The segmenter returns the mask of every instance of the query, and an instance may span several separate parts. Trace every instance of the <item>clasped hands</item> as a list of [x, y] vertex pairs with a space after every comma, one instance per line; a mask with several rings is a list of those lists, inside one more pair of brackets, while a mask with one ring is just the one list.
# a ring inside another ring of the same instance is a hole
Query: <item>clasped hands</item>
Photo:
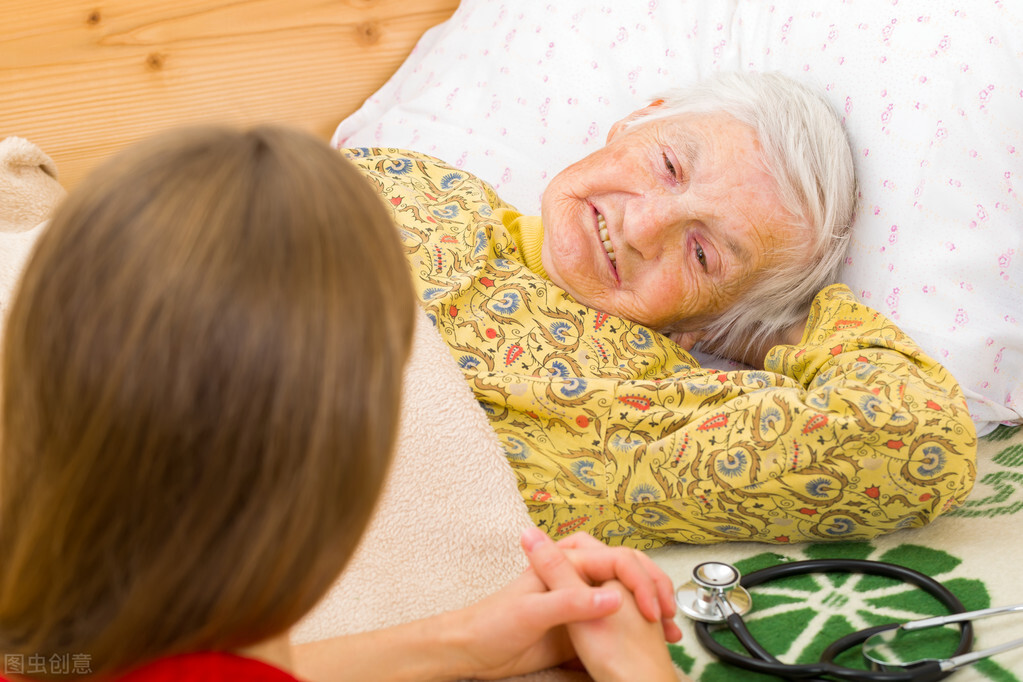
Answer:
[[675, 607], [671, 580], [649, 557], [634, 549], [609, 547], [582, 532], [555, 543], [537, 528], [529, 528], [522, 535], [521, 542], [531, 566], [507, 587], [461, 612], [468, 620], [464, 624], [465, 640], [459, 648], [467, 657], [465, 670], [478, 679], [497, 679], [578, 660], [597, 682], [643, 679], [652, 682], [679, 680], [664, 642], [681, 640], [681, 632], [674, 619]]

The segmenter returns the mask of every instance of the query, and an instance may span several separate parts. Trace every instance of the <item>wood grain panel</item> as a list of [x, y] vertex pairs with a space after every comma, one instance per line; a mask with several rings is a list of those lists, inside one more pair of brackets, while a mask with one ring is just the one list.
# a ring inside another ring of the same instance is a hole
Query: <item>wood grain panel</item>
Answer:
[[353, 111], [396, 70], [425, 30], [449, 17], [459, 0], [115, 0], [1, 0], [0, 13], [0, 138], [14, 134], [31, 139], [56, 160], [62, 184], [71, 189], [92, 166], [113, 152], [160, 129], [191, 122], [228, 122], [241, 125], [269, 121], [293, 124], [327, 138], [340, 120]]

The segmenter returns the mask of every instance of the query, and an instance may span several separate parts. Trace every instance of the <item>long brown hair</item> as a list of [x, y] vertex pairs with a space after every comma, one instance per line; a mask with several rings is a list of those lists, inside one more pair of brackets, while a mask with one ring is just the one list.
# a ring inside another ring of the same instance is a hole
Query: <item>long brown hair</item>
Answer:
[[246, 132], [213, 127], [165, 133], [116, 157], [87, 179], [61, 206], [29, 261], [8, 321], [3, 355], [2, 458], [0, 465], [0, 653], [88, 655], [93, 673], [110, 674], [160, 656], [189, 651], [237, 649], [285, 631], [323, 595], [351, 555], [373, 509], [394, 445], [403, 365], [411, 342], [414, 303], [410, 280], [394, 226], [366, 180], [336, 152], [304, 133], [266, 126]]

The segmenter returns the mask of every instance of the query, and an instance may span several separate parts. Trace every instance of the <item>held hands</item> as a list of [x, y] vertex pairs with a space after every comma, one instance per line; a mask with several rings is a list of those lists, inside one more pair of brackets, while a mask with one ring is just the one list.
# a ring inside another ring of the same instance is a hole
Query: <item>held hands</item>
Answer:
[[[597, 585], [614, 580], [626, 587], [641, 615], [652, 623], [660, 623], [664, 629], [664, 640], [671, 642], [681, 640], [682, 634], [674, 618], [675, 612], [674, 589], [670, 579], [652, 560], [640, 551], [626, 548], [611, 548], [585, 533], [577, 533], [555, 543], [536, 527], [523, 532], [522, 543], [533, 569], [550, 589], [563, 589], [570, 586]], [[569, 561], [577, 574], [577, 580], [557, 580], [569, 576], [563, 565], [564, 560]], [[566, 584], [552, 585], [549, 578]], [[538, 561], [544, 564], [543, 570], [537, 566]]]
[[522, 542], [534, 571], [551, 590], [576, 589], [581, 585], [596, 583], [615, 590], [623, 601], [616, 613], [598, 619], [568, 622], [567, 630], [576, 654], [596, 682], [615, 682], [640, 679], [652, 682], [680, 680], [663, 641], [679, 641], [681, 633], [673, 618], [675, 608], [670, 580], [650, 559], [638, 551], [606, 547], [588, 535], [578, 534], [556, 544], [537, 529], [529, 529], [523, 536]]
[[568, 622], [601, 618], [616, 612], [622, 604], [622, 595], [613, 589], [591, 587], [584, 584], [569, 589], [550, 591], [533, 571], [527, 570], [516, 579], [496, 593], [464, 609], [446, 615], [460, 622], [451, 630], [456, 633], [451, 649], [462, 654], [465, 659], [457, 669], [462, 672], [456, 678], [498, 679], [549, 668], [574, 658], [572, 644], [563, 625]]
[[[454, 648], [465, 656], [463, 671], [480, 679], [495, 679], [547, 668], [579, 657], [598, 682], [617, 680], [677, 680], [663, 640], [677, 641], [682, 635], [672, 617], [675, 609], [671, 581], [646, 555], [631, 549], [608, 547], [586, 534], [577, 534], [556, 544], [536, 528], [523, 532], [522, 544], [533, 566], [505, 588], [468, 608], [448, 615], [461, 621], [454, 631], [463, 633]], [[659, 673], [636, 676], [636, 665], [648, 670], [652, 664]]]
[[663, 640], [676, 641], [682, 636], [672, 617], [675, 609], [671, 581], [649, 558], [636, 550], [607, 547], [586, 534], [578, 534], [556, 543], [533, 527], [524, 533], [521, 541], [532, 566], [499, 592], [471, 606], [388, 628], [307, 643], [296, 648], [296, 668], [304, 679], [329, 681], [374, 679], [439, 681], [470, 678], [495, 679], [528, 673], [579, 659], [598, 682], [678, 680]]

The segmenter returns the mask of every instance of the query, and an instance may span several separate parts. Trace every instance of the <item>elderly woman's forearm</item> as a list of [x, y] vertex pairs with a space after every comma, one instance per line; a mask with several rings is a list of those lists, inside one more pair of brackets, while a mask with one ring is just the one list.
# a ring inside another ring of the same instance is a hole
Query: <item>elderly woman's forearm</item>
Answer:
[[[899, 528], [922, 525], [963, 501], [975, 477], [975, 433], [959, 386], [943, 367], [927, 357], [884, 317], [857, 302], [843, 286], [818, 295], [804, 345], [775, 348], [767, 371], [703, 372], [652, 381], [587, 381], [587, 391], [609, 395], [608, 406], [598, 417], [600, 437], [585, 457], [586, 438], [573, 439], [572, 456], [559, 459], [562, 481], [585, 461], [588, 482], [607, 481], [608, 504], [602, 508], [570, 500], [564, 508], [541, 495], [526, 499], [533, 513], [557, 534], [580, 515], [588, 516], [604, 541], [647, 546], [674, 540], [705, 543], [739, 539], [778, 542], [830, 539], [864, 539]], [[499, 432], [531, 449], [542, 446], [520, 429]], [[527, 395], [508, 399], [511, 408], [539, 403], [543, 396]], [[537, 477], [543, 460], [531, 456], [517, 466]]]

